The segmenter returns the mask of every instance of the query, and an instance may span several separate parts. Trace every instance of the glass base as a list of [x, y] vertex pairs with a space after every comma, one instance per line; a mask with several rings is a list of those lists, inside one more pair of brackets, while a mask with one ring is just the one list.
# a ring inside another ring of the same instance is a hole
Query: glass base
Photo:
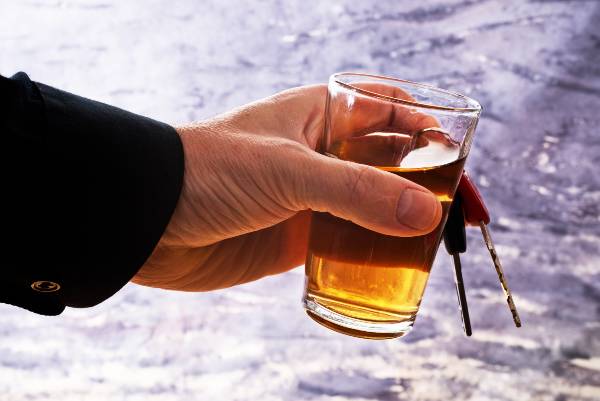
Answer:
[[303, 300], [303, 304], [306, 311], [311, 318], [320, 324], [328, 328], [346, 335], [368, 339], [389, 339], [401, 337], [405, 335], [411, 330], [415, 320], [416, 313], [409, 318], [398, 322], [391, 321], [383, 322], [367, 321], [346, 316], [332, 310], [320, 304], [309, 296], [306, 296]]

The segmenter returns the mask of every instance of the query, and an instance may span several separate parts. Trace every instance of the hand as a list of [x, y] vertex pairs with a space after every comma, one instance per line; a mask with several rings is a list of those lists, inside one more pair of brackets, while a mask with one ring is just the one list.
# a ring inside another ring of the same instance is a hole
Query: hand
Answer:
[[[228, 287], [286, 271], [303, 263], [306, 256], [310, 216], [308, 209], [327, 212], [365, 227], [388, 235], [409, 236], [425, 234], [437, 226], [441, 218], [441, 206], [433, 194], [424, 188], [405, 179], [369, 166], [323, 156], [315, 151], [324, 127], [324, 110], [327, 86], [319, 85], [292, 89], [244, 106], [210, 120], [178, 128], [185, 154], [185, 173], [182, 193], [170, 222], [154, 252], [132, 281], [147, 286], [187, 291], [204, 291]], [[381, 110], [373, 110], [372, 106], [362, 114], [357, 112], [351, 127], [369, 127], [400, 118], [404, 125], [418, 126], [421, 120], [413, 115], [404, 117], [383, 104]]]

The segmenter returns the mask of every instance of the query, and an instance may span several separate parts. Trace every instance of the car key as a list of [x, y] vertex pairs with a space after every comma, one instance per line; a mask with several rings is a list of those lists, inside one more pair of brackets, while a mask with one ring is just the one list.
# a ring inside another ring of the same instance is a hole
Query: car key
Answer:
[[445, 247], [448, 253], [453, 257], [454, 267], [454, 275], [457, 294], [463, 324], [463, 328], [466, 336], [471, 336], [472, 332], [468, 307], [462, 274], [462, 268], [459, 254], [466, 252], [466, 242], [465, 223], [461, 196], [457, 193], [454, 198], [449, 211], [448, 217], [444, 229], [443, 238]]
[[463, 209], [466, 224], [480, 227], [486, 246], [490, 254], [499, 279], [516, 327], [521, 327], [521, 321], [504, 273], [499, 257], [495, 248], [487, 225], [490, 221], [490, 216], [482, 197], [475, 185], [464, 171], [458, 186], [457, 192], [463, 200]]

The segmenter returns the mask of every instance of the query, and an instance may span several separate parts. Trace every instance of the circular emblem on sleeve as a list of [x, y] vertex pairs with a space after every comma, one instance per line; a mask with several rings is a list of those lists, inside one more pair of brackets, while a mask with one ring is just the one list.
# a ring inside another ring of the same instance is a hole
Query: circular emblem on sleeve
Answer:
[[31, 287], [34, 291], [46, 293], [55, 292], [59, 290], [61, 288], [59, 284], [54, 282], [45, 280], [40, 280], [42, 281], [36, 281], [31, 284]]

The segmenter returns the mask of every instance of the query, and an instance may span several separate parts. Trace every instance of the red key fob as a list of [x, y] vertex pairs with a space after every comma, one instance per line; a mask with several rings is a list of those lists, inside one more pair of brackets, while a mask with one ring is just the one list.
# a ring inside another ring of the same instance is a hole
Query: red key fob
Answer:
[[482, 197], [479, 191], [473, 182], [468, 176], [466, 172], [463, 171], [457, 190], [462, 199], [463, 209], [466, 225], [479, 226], [481, 221], [482, 222], [487, 225], [490, 221], [490, 216]]

